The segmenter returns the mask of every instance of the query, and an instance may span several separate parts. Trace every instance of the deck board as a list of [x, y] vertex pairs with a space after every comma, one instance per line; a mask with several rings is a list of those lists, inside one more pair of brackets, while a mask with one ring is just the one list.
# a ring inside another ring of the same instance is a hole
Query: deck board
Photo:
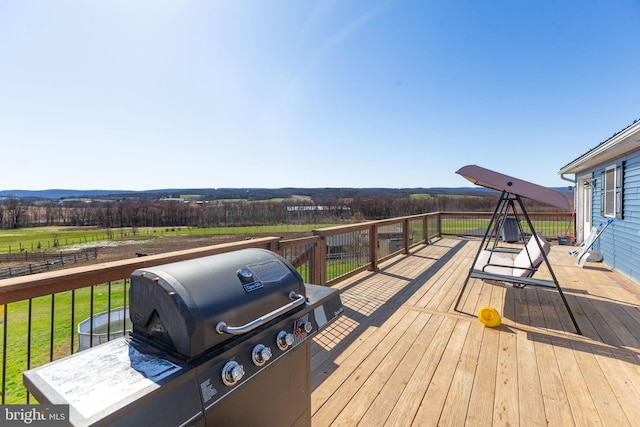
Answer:
[[[443, 318], [439, 323], [435, 318], [432, 322], [431, 327], [436, 326], [437, 330], [427, 349], [416, 368], [416, 372], [405, 385], [396, 404], [390, 414], [386, 425], [397, 426], [404, 426], [412, 423], [425, 395], [425, 393], [438, 366], [439, 361], [448, 343], [448, 339], [453, 331], [457, 320], [449, 318]], [[418, 421], [415, 425], [419, 425]]]
[[[640, 286], [601, 263], [578, 267], [565, 247], [553, 245], [549, 259], [584, 336], [577, 335], [557, 290], [543, 288], [507, 289], [471, 279], [460, 303], [462, 313], [452, 310], [478, 248], [478, 242], [453, 239], [441, 239], [383, 263], [377, 272], [363, 272], [338, 284], [345, 309], [344, 315], [317, 335], [312, 342], [312, 425], [317, 426], [413, 426], [452, 425], [573, 426], [592, 425], [615, 426], [634, 425], [640, 418], [640, 316]], [[494, 307], [502, 314], [502, 326], [485, 328], [474, 315], [485, 304]], [[540, 270], [538, 278], [550, 277], [548, 271]]]
[[359, 423], [364, 426], [375, 426], [384, 425], [393, 409], [398, 403], [399, 396], [396, 391], [402, 389], [409, 381], [415, 372], [419, 363], [426, 351], [435, 334], [436, 328], [432, 327], [426, 328], [423, 327], [418, 335], [411, 345], [403, 359], [403, 363], [394, 367], [391, 375], [387, 372], [381, 374], [388, 377], [386, 382], [374, 399], [372, 399], [371, 408], [362, 418]]

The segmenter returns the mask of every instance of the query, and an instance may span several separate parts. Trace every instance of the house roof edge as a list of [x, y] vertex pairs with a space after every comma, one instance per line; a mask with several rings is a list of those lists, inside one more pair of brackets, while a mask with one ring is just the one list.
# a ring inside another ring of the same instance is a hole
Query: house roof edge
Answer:
[[606, 162], [640, 148], [640, 119], [635, 119], [633, 123], [615, 134], [587, 152], [561, 168], [558, 172], [559, 175], [579, 173], [604, 162]]

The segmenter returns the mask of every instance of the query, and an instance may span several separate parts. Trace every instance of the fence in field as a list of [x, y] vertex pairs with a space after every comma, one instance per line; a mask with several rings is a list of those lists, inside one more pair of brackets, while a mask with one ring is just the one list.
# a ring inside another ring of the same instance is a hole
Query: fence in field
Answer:
[[28, 254], [8, 254], [0, 256], [0, 262], [14, 262], [32, 259], [34, 262], [7, 267], [0, 268], [0, 279], [21, 276], [43, 272], [66, 265], [97, 258], [97, 248], [75, 252], [62, 252], [52, 253], [42, 252], [30, 253], [30, 259]]

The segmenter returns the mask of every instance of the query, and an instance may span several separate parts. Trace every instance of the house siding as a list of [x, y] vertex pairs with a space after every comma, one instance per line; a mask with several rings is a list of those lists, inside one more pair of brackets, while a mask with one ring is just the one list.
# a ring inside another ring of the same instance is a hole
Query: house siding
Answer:
[[[594, 245], [593, 249], [602, 253], [604, 263], [640, 283], [640, 151], [636, 151], [617, 160], [624, 160], [623, 203], [623, 219], [615, 219], [614, 221]], [[592, 215], [592, 222], [594, 226], [605, 222], [609, 219], [601, 216], [601, 172], [615, 162], [608, 162], [586, 173], [580, 174], [580, 178], [586, 175], [595, 177], [596, 184], [593, 188]]]

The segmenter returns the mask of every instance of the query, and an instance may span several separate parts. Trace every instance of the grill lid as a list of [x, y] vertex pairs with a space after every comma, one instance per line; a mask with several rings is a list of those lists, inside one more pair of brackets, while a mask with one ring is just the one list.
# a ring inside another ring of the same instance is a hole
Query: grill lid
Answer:
[[306, 296], [303, 279], [291, 264], [274, 252], [261, 249], [247, 249], [233, 252], [136, 270], [131, 274], [130, 303], [130, 314], [133, 325], [133, 336], [141, 337], [158, 347], [177, 353], [187, 358], [192, 359], [240, 334], [251, 331], [274, 318], [291, 311], [304, 304]]

